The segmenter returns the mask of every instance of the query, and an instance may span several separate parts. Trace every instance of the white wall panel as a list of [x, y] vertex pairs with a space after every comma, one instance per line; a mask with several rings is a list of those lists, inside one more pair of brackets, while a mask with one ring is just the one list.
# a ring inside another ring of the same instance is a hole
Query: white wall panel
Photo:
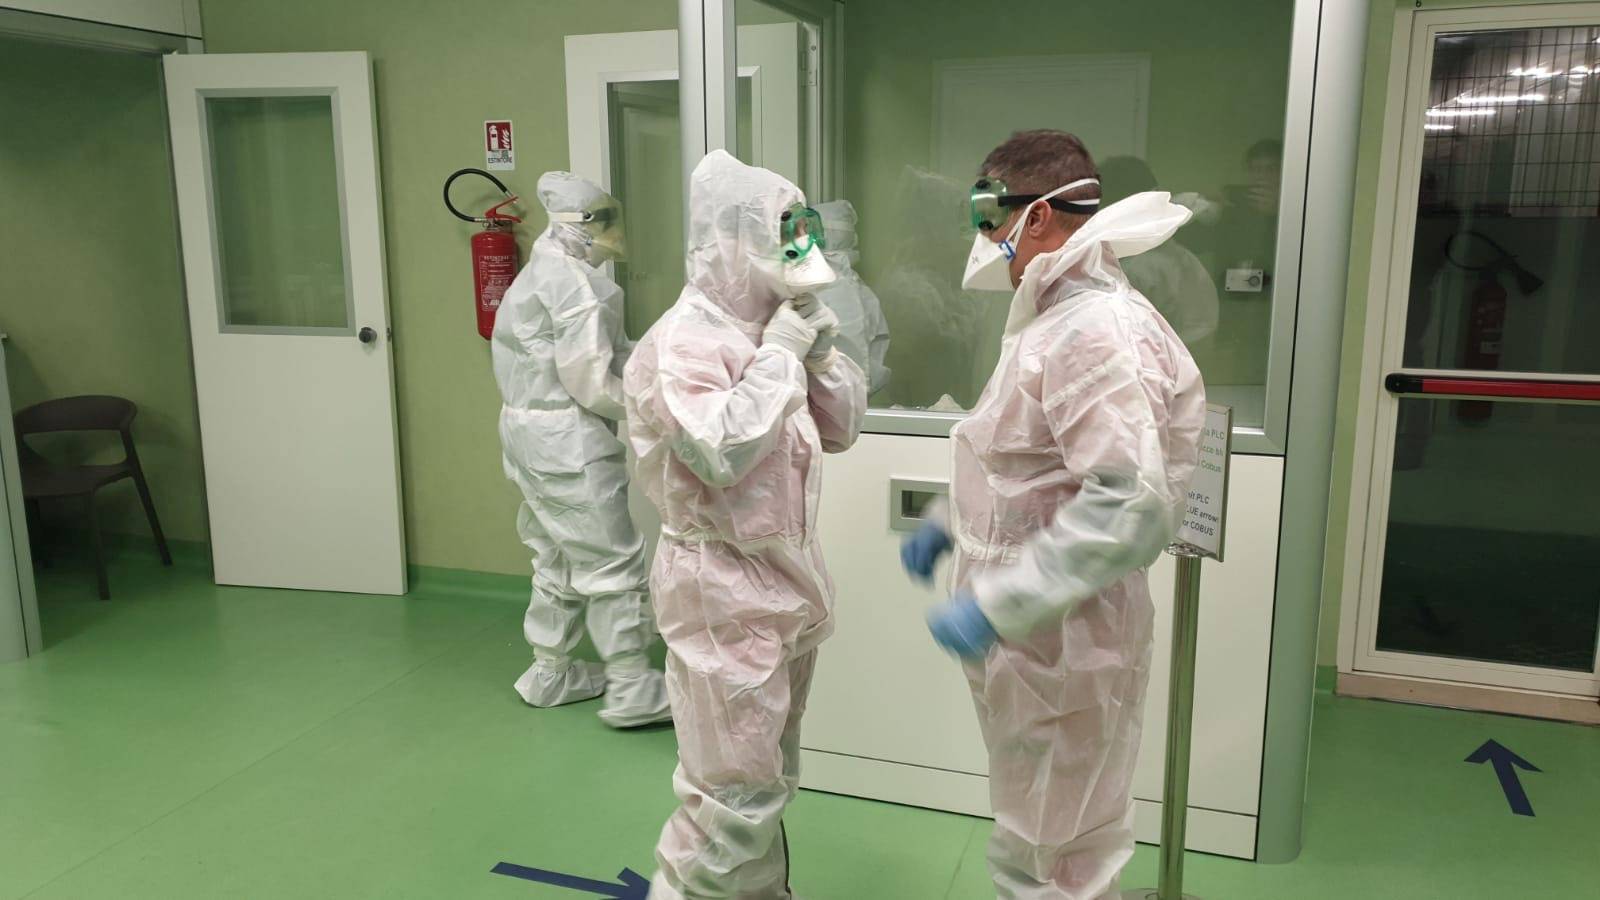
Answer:
[[[836, 633], [822, 648], [802, 740], [805, 750], [804, 787], [968, 814], [986, 813], [986, 758], [962, 669], [927, 636], [922, 613], [948, 595], [943, 569], [934, 589], [913, 585], [899, 568], [898, 549], [903, 533], [890, 529], [890, 481], [894, 478], [947, 482], [949, 445], [944, 438], [868, 434], [848, 453], [827, 458], [819, 526], [829, 568], [838, 589]], [[1203, 573], [1191, 787], [1190, 849], [1248, 857], [1254, 853], [1282, 480], [1281, 457], [1234, 456], [1225, 564], [1207, 562]], [[1135, 794], [1140, 840], [1155, 840], [1162, 784], [1173, 564], [1165, 555], [1150, 573], [1157, 613], [1156, 645]]]

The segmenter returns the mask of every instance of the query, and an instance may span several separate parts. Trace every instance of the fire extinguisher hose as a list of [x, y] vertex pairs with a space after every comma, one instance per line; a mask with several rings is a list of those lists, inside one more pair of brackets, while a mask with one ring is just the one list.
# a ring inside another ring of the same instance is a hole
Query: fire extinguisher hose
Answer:
[[[444, 204], [451, 213], [461, 220], [477, 223], [486, 223], [496, 219], [519, 221], [514, 217], [499, 213], [499, 208], [517, 199], [500, 179], [486, 170], [468, 167], [457, 170], [447, 177], [443, 187], [443, 196]], [[474, 216], [462, 212], [451, 202], [450, 191], [453, 184], [459, 177], [469, 174], [478, 175], [490, 181], [507, 200], [491, 208], [485, 216]]]

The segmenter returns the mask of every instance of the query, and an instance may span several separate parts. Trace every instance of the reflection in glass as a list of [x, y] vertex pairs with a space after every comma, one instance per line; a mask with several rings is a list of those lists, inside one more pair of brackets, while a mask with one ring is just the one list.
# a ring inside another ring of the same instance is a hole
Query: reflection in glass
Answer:
[[1240, 425], [1262, 424], [1270, 336], [1292, 4], [1262, 4], [1241, 0], [1103, 5], [1090, 17], [1076, 4], [1027, 0], [1008, 6], [1008, 17], [1027, 26], [1007, 29], [1004, 40], [974, 41], [975, 36], [995, 35], [992, 10], [956, 0], [851, 4], [845, 72], [843, 170], [845, 191], [862, 216], [860, 274], [880, 296], [893, 338], [885, 363], [893, 372], [888, 387], [874, 395], [874, 406], [970, 408], [996, 363], [1009, 297], [961, 291], [960, 278], [972, 237], [967, 214], [967, 194], [988, 151], [1018, 129], [1053, 128], [1080, 135], [1100, 165], [1108, 198], [1153, 188], [1170, 191], [1198, 213], [1172, 244], [1143, 260], [1129, 260], [1129, 274], [1191, 344], [1213, 400], [1235, 404]]
[[825, 258], [837, 276], [836, 282], [816, 292], [818, 299], [830, 308], [839, 318], [836, 348], [852, 358], [867, 377], [869, 396], [883, 389], [889, 384], [891, 372], [885, 364], [890, 338], [887, 321], [882, 312], [881, 301], [855, 270], [860, 258], [856, 237], [858, 222], [855, 210], [848, 201], [840, 200], [817, 204], [816, 208], [821, 215], [826, 242]]
[[280, 96], [272, 97], [208, 97], [205, 101], [220, 274], [222, 320], [226, 327], [349, 328], [350, 317], [331, 97], [325, 96]]
[[[683, 215], [679, 85], [676, 79], [614, 82], [608, 86], [611, 193], [624, 205], [628, 259], [616, 264], [615, 277], [625, 295], [625, 333], [636, 340], [676, 301], [684, 285], [685, 240]], [[742, 152], [748, 152], [751, 130], [748, 108], [750, 78], [740, 78], [737, 97], [744, 98], [744, 114], [736, 124]]]
[[757, 0], [737, 0], [735, 7], [739, 89], [735, 99], [737, 147], [734, 154], [743, 161], [775, 171], [799, 186], [813, 204], [823, 199], [820, 185], [814, 184], [809, 176], [810, 153], [809, 144], [812, 107], [820, 103], [813, 74], [807, 71], [805, 48], [814, 38], [803, 21], [790, 11]]
[[672, 80], [613, 82], [609, 87], [611, 191], [623, 206], [628, 259], [616, 263], [615, 278], [625, 291], [625, 331], [630, 338], [638, 339], [658, 317], [675, 303], [684, 285], [684, 231], [682, 199], [682, 152], [678, 81]]
[[1491, 415], [1479, 422], [1462, 422], [1451, 412], [1451, 401], [1402, 399], [1401, 420], [1428, 422], [1427, 435], [1404, 462], [1397, 457], [1392, 483], [1377, 634], [1377, 649], [1580, 671], [1593, 669], [1600, 618], [1600, 522], [1591, 503], [1573, 503], [1573, 498], [1600, 498], [1600, 467], [1594, 466], [1594, 448], [1600, 444], [1600, 408], [1496, 402]]
[[[1187, 245], [1200, 228], [1186, 226], [1174, 237], [1156, 248], [1122, 261], [1123, 268], [1131, 284], [1154, 305], [1198, 359], [1210, 356], [1212, 337], [1219, 325], [1219, 304], [1217, 287], [1205, 265]], [[1103, 201], [1107, 206], [1135, 193], [1159, 190], [1159, 180], [1146, 162], [1136, 157], [1124, 156], [1101, 160], [1099, 165], [1102, 181]], [[1197, 200], [1181, 198], [1195, 205]]]
[[[1600, 26], [1443, 34], [1436, 37], [1428, 106], [1422, 125], [1425, 134], [1404, 352], [1407, 367], [1600, 375], [1600, 303], [1589, 302], [1600, 275], [1600, 74]], [[1457, 404], [1457, 414], [1482, 418], [1488, 404]]]
[[[740, 69], [780, 55], [777, 32], [754, 32], [792, 24], [811, 55], [794, 121], [763, 113], [754, 131], [762, 137], [746, 161], [778, 168], [759, 157], [761, 146], [792, 146], [823, 153], [820, 167], [794, 164], [812, 202], [848, 198], [861, 218], [857, 272], [878, 296], [892, 339], [884, 361], [890, 380], [872, 396], [874, 407], [964, 409], [973, 406], [996, 361], [1009, 297], [962, 291], [959, 280], [972, 239], [966, 199], [984, 156], [1014, 131], [1051, 127], [1081, 136], [1098, 162], [1117, 161], [1106, 174], [1106, 193], [1120, 197], [1149, 187], [1170, 191], [1197, 213], [1172, 246], [1131, 267], [1133, 276], [1190, 342], [1213, 400], [1234, 405], [1241, 426], [1259, 426], [1263, 419], [1275, 279], [1276, 238], [1293, 5], [1227, 0], [1198, 4], [1177, 0], [1102, 6], [1089, 16], [1078, 5], [1046, 0], [1019, 0], [1007, 7], [1007, 20], [1025, 24], [997, 37], [992, 9], [956, 0], [897, 0], [849, 5], [845, 47], [830, 45], [829, 19], [807, 17], [828, 6], [736, 0]], [[840, 53], [843, 90], [828, 88]], [[838, 107], [816, 108], [817, 97], [837, 98]], [[804, 181], [825, 172], [823, 189]]]

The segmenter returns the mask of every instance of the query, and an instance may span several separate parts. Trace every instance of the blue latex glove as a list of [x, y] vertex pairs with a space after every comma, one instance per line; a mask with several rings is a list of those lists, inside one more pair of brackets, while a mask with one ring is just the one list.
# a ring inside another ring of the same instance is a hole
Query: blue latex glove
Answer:
[[934, 522], [928, 521], [922, 524], [918, 530], [903, 541], [901, 549], [901, 558], [904, 569], [915, 579], [927, 583], [931, 582], [933, 570], [939, 558], [951, 548], [951, 540], [944, 528]]
[[927, 619], [931, 635], [940, 646], [964, 659], [981, 659], [998, 640], [998, 636], [971, 593], [963, 590], [958, 592], [947, 604], [929, 611]]

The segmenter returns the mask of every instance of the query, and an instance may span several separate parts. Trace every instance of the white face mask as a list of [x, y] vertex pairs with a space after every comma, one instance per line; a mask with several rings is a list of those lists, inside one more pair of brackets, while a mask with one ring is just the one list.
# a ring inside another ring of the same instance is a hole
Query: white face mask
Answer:
[[1005, 241], [995, 242], [982, 232], [976, 234], [965, 269], [962, 284], [963, 289], [978, 291], [1011, 292], [1014, 288], [1010, 276], [1009, 265], [1016, 252], [1009, 241], [1016, 236], [1018, 229], [1014, 229], [1010, 236]]
[[814, 291], [835, 281], [837, 276], [819, 247], [814, 247], [799, 260], [784, 265], [783, 280], [786, 288], [791, 292], [788, 296], [793, 296]]
[[[1018, 242], [1029, 213], [1035, 204], [1046, 202], [1053, 197], [1081, 186], [1099, 183], [1098, 179], [1090, 178], [1076, 181], [1045, 194], [1024, 208], [1021, 215], [1006, 237], [998, 242], [991, 240], [987, 234], [980, 232], [976, 235], [966, 266], [962, 283], [964, 289], [978, 291], [1011, 292], [1015, 289], [1010, 276], [1010, 263], [1017, 253]], [[1097, 199], [1079, 202], [1098, 205]]]

